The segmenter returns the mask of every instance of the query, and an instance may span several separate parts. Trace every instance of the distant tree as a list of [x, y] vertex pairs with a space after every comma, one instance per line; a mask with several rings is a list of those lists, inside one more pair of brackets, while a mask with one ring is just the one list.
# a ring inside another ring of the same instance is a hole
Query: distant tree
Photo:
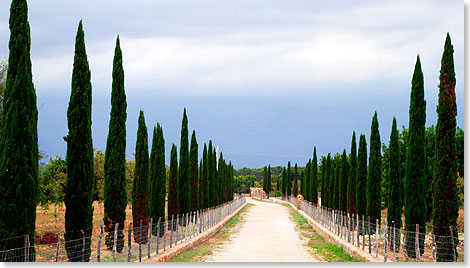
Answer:
[[[149, 203], [148, 189], [149, 183], [149, 162], [148, 139], [148, 134], [145, 122], [144, 112], [141, 109], [139, 117], [135, 155], [135, 176], [132, 189], [132, 206], [133, 226], [135, 226], [134, 231], [134, 239], [137, 244], [140, 241], [145, 244], [148, 239], [148, 227]], [[142, 221], [143, 228], [141, 233], [138, 227]]]
[[[405, 216], [406, 230], [416, 232], [416, 224], [420, 225], [420, 233], [422, 232], [422, 239], [420, 239], [420, 247], [421, 255], [424, 251], [424, 238], [426, 219], [426, 185], [426, 164], [425, 141], [426, 102], [424, 98], [424, 80], [419, 56], [418, 55], [412, 81], [412, 85], [410, 101], [409, 118], [409, 134], [407, 142], [407, 151], [405, 177], [404, 192], [404, 212]], [[411, 257], [416, 257], [415, 246], [415, 236], [407, 236], [406, 242], [407, 248], [407, 254]]]
[[157, 125], [154, 129], [150, 161], [149, 186], [149, 218], [153, 218], [155, 222], [160, 218], [162, 219], [160, 223], [160, 232], [158, 232], [158, 228], [152, 228], [152, 234], [156, 236], [158, 234], [162, 237], [165, 233], [163, 219], [165, 219], [165, 214], [166, 178], [165, 151], [165, 146], [163, 130], [158, 122]]
[[204, 169], [203, 158], [201, 158], [200, 161], [199, 165], [198, 184], [198, 210], [203, 209], [204, 207], [204, 198], [205, 192], [204, 188], [205, 188], [203, 173], [204, 173]]
[[48, 209], [51, 204], [57, 205], [64, 201], [66, 189], [67, 169], [66, 162], [59, 157], [55, 157], [54, 159], [50, 158], [50, 159], [46, 164], [39, 167], [39, 173], [38, 178], [39, 182], [38, 187], [38, 204], [45, 209]]
[[438, 119], [436, 129], [436, 141], [434, 175], [433, 184], [434, 188], [433, 207], [433, 215], [432, 220], [435, 227], [436, 243], [436, 257], [437, 261], [453, 261], [453, 257], [451, 244], [447, 238], [450, 234], [449, 226], [452, 230], [456, 245], [458, 241], [457, 218], [458, 218], [459, 202], [457, 194], [457, 156], [455, 139], [457, 107], [456, 105], [455, 86], [456, 82], [455, 75], [453, 53], [454, 51], [450, 36], [447, 32], [441, 64], [439, 90], [439, 96], [437, 109]]
[[307, 163], [304, 175], [305, 175], [304, 181], [304, 185], [305, 189], [303, 194], [305, 199], [309, 201], [311, 201], [311, 197], [310, 193], [311, 189], [311, 161], [310, 159], [308, 163]]
[[370, 147], [369, 163], [367, 181], [366, 195], [367, 199], [366, 213], [365, 217], [370, 217], [370, 220], [374, 223], [377, 219], [381, 222], [381, 188], [380, 184], [381, 176], [381, 167], [382, 163], [381, 154], [381, 146], [379, 130], [379, 125], [377, 117], [377, 113], [376, 111], [373, 117], [371, 126]]
[[340, 182], [339, 201], [340, 201], [339, 208], [342, 212], [347, 212], [347, 189], [348, 185], [349, 169], [348, 157], [347, 156], [346, 151], [344, 148], [341, 158]]
[[341, 196], [340, 192], [341, 188], [340, 189], [341, 181], [340, 182], [341, 174], [341, 156], [337, 153], [334, 158], [335, 167], [334, 172], [335, 179], [334, 186], [334, 203], [333, 208], [337, 210], [341, 209], [340, 208], [340, 196]]
[[268, 168], [267, 179], [267, 196], [269, 200], [269, 198], [272, 186], [271, 170], [271, 166], [269, 164]]
[[120, 47], [120, 41], [118, 35], [116, 43], [113, 65], [111, 101], [111, 108], [108, 137], [107, 138], [105, 159], [104, 166], [104, 216], [103, 220], [105, 229], [108, 233], [105, 240], [108, 249], [112, 249], [114, 244], [114, 232], [116, 223], [119, 223], [118, 228], [117, 252], [121, 252], [124, 246], [124, 236], [123, 231], [126, 214], [127, 199], [126, 192], [126, 180], [125, 176], [126, 170], [126, 133], [127, 105], [124, 84], [124, 72], [122, 62], [122, 53]]
[[268, 173], [267, 166], [264, 166], [263, 181], [263, 190], [267, 195], [267, 189]]
[[325, 196], [326, 200], [325, 204], [328, 208], [332, 209], [333, 208], [334, 190], [333, 192], [334, 186], [334, 166], [332, 163], [331, 154], [329, 153], [327, 157], [326, 168], [326, 178], [325, 183], [326, 181], [325, 189], [326, 187]]
[[203, 156], [203, 172], [202, 177], [203, 175], [203, 188], [204, 194], [203, 192], [204, 197], [203, 208], [208, 208], [210, 205], [210, 193], [208, 173], [209, 172], [208, 163], [209, 163], [208, 158], [208, 152], [207, 148], [206, 143], [204, 143]]
[[313, 158], [312, 162], [311, 163], [311, 171], [310, 186], [308, 190], [310, 193], [309, 195], [311, 199], [309, 200], [315, 204], [318, 204], [318, 171], [317, 160], [316, 147], [314, 147]]
[[[390, 158], [388, 170], [389, 176], [389, 196], [388, 200], [387, 221], [391, 227], [393, 222], [395, 227], [399, 229], [402, 225], [401, 216], [402, 215], [401, 196], [400, 189], [401, 191], [400, 178], [400, 152], [398, 138], [398, 134], [397, 125], [395, 117], [393, 119], [392, 128], [390, 136], [389, 149]], [[401, 241], [398, 236], [395, 240], [395, 246], [399, 247]]]
[[296, 197], [297, 197], [298, 193], [298, 176], [297, 172], [298, 172], [297, 164], [296, 162], [294, 169], [294, 175], [293, 192], [293, 196]]
[[285, 168], [283, 168], [282, 175], [282, 198], [285, 199], [287, 195], [287, 173]]
[[360, 137], [359, 142], [358, 157], [357, 162], [358, 168], [357, 166], [356, 193], [356, 211], [357, 215], [366, 215], [367, 201], [365, 197], [366, 196], [367, 178], [367, 146], [366, 139], [365, 135], [361, 134]]
[[287, 186], [286, 191], [287, 191], [286, 193], [288, 197], [291, 196], [292, 190], [292, 184], [291, 169], [291, 165], [289, 160], [288, 164], [287, 173]]
[[[90, 244], [91, 240], [93, 213], [92, 201], [93, 187], [93, 151], [91, 127], [91, 114], [92, 98], [91, 77], [86, 53], [82, 21], [80, 21], [76, 37], [74, 61], [72, 75], [72, 89], [67, 114], [69, 134], [64, 139], [67, 143], [67, 154], [66, 158], [67, 168], [67, 191], [65, 199], [66, 212], [65, 215], [65, 236], [67, 254], [70, 261], [89, 261], [91, 252]], [[86, 238], [85, 245], [85, 257], [81, 251], [76, 251], [77, 244], [76, 240], [82, 238], [81, 230], [84, 230]]]
[[326, 164], [326, 157], [322, 156], [321, 171], [321, 183], [320, 187], [321, 193], [320, 200], [321, 206], [325, 206], [326, 204], [326, 188], [325, 190], [326, 184], [326, 175], [327, 171]]
[[190, 205], [191, 203], [190, 211], [194, 211], [198, 210], [199, 206], [198, 204], [199, 202], [199, 195], [198, 172], [198, 146], [196, 138], [196, 134], [193, 130], [191, 141], [190, 150], [190, 183], [191, 187], [190, 192]]
[[[170, 171], [169, 181], [168, 204], [168, 219], [174, 217], [175, 221], [176, 221], [176, 217], [179, 212], [179, 197], [178, 174], [178, 169], [177, 152], [177, 148], [174, 143], [171, 150]], [[172, 227], [171, 225], [172, 230], [176, 230], [176, 223]]]
[[188, 213], [191, 207], [190, 200], [190, 179], [189, 152], [188, 129], [188, 121], [186, 113], [186, 109], [184, 109], [181, 131], [180, 150], [180, 156], [178, 173], [179, 193], [179, 213], [184, 214]]
[[208, 208], [214, 206], [215, 204], [214, 188], [215, 188], [214, 176], [215, 164], [213, 161], [214, 157], [213, 156], [214, 152], [213, 149], [212, 142], [210, 139], [208, 147], [208, 155], [207, 162], [208, 170], [208, 175], [207, 179], [208, 179], [209, 199]]
[[347, 192], [347, 197], [348, 213], [353, 214], [357, 213], [356, 212], [356, 186], [357, 168], [357, 164], [356, 149], [357, 151], [356, 143], [356, 139], [355, 132], [353, 132], [353, 134], [351, 144], [351, 149], [349, 165], [350, 164], [348, 183]]

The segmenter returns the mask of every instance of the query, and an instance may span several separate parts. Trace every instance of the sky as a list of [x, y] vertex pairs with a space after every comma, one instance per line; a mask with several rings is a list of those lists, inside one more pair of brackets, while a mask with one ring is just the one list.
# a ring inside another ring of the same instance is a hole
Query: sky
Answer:
[[[66, 115], [70, 93], [75, 37], [79, 21], [83, 20], [85, 39], [93, 86], [92, 127], [94, 148], [105, 150], [109, 121], [112, 66], [116, 36], [120, 36], [125, 75], [125, 88], [127, 96], [127, 157], [132, 160], [135, 147], [139, 111], [144, 110], [151, 145], [151, 131], [158, 121], [164, 129], [166, 159], [168, 163], [172, 142], [179, 146], [183, 108], [187, 109], [190, 134], [195, 129], [201, 157], [203, 144], [211, 140], [219, 147], [225, 159], [231, 160], [235, 168], [286, 165], [288, 160], [303, 166], [311, 157], [315, 145], [318, 156], [350, 150], [352, 133], [365, 134], [369, 144], [371, 118], [377, 110], [381, 140], [388, 145], [393, 116], [399, 125], [407, 127], [412, 74], [419, 53], [425, 80], [425, 97], [427, 104], [426, 126], [435, 125], [440, 65], [446, 33], [450, 34], [454, 48], [457, 104], [457, 124], [464, 129], [464, 2], [452, 0], [381, 1], [241, 0], [236, 1], [196, 0], [161, 1], [153, 0], [67, 0], [35, 0], [29, 1], [29, 21], [31, 26], [33, 78], [38, 100], [39, 116], [38, 124], [39, 146], [49, 157], [66, 157], [66, 144], [62, 138], [68, 134]], [[8, 55], [9, 28], [8, 23], [10, 1], [0, 1], [0, 58]]]

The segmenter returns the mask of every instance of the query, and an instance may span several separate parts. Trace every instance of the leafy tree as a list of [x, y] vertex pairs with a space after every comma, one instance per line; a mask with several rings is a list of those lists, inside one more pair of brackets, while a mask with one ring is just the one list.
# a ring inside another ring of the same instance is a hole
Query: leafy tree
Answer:
[[452, 46], [450, 35], [447, 33], [441, 64], [439, 90], [439, 97], [437, 109], [438, 119], [436, 129], [436, 140], [434, 174], [433, 185], [434, 189], [433, 206], [433, 215], [432, 220], [435, 227], [436, 243], [436, 261], [452, 261], [453, 259], [451, 244], [447, 238], [451, 235], [449, 228], [452, 228], [455, 244], [458, 242], [458, 237], [457, 222], [459, 205], [457, 193], [457, 157], [455, 137], [457, 108], [456, 104], [455, 87], [456, 82], [455, 75], [453, 55], [453, 44]]
[[357, 213], [356, 212], [356, 187], [357, 181], [356, 183], [357, 172], [356, 141], [355, 131], [353, 134], [351, 144], [351, 149], [349, 165], [350, 165], [348, 182], [347, 191], [347, 209], [348, 213], [353, 214]]
[[[412, 85], [410, 101], [409, 118], [409, 134], [407, 142], [407, 150], [404, 191], [405, 191], [404, 209], [406, 230], [416, 232], [416, 224], [419, 224], [420, 230], [423, 234], [420, 244], [421, 254], [424, 252], [424, 238], [426, 219], [426, 192], [422, 190], [427, 188], [425, 179], [426, 171], [425, 136], [426, 106], [426, 102], [424, 98], [424, 80], [419, 57], [418, 55], [412, 81]], [[415, 236], [407, 236], [407, 252], [409, 256], [416, 257], [415, 246]]]
[[199, 186], [200, 188], [198, 181], [198, 146], [196, 138], [196, 134], [193, 130], [191, 141], [190, 150], [190, 187], [191, 185], [190, 194], [190, 211], [195, 211], [199, 209]]
[[346, 151], [344, 148], [341, 158], [340, 182], [339, 199], [340, 203], [339, 205], [339, 209], [344, 212], [347, 212], [347, 193], [347, 189], [348, 185], [349, 169], [348, 157], [347, 156]]
[[313, 159], [311, 163], [311, 171], [310, 186], [308, 190], [310, 193], [309, 195], [311, 199], [309, 200], [315, 204], [318, 204], [318, 171], [317, 160], [316, 147], [314, 147]]
[[297, 171], [298, 171], [297, 167], [297, 163], [296, 162], [294, 169], [294, 175], [293, 192], [293, 196], [296, 197], [297, 197], [298, 193], [298, 176]]
[[184, 109], [181, 132], [180, 151], [180, 159], [178, 172], [179, 194], [179, 213], [184, 214], [190, 212], [190, 178], [189, 155], [188, 128], [187, 129], [188, 121], [186, 113], [186, 109]]
[[380, 184], [381, 176], [381, 165], [382, 161], [381, 156], [381, 146], [379, 130], [379, 125], [377, 117], [377, 112], [375, 112], [372, 122], [371, 126], [370, 147], [369, 163], [367, 181], [366, 195], [367, 199], [366, 212], [366, 217], [370, 217], [370, 219], [373, 223], [376, 222], [376, 219], [381, 220], [381, 188]]
[[[64, 139], [67, 143], [67, 153], [66, 157], [67, 169], [67, 191], [65, 201], [66, 210], [65, 217], [65, 236], [67, 254], [70, 261], [89, 261], [91, 251], [90, 247], [91, 241], [93, 210], [92, 204], [93, 184], [93, 152], [91, 126], [91, 117], [92, 95], [90, 72], [86, 53], [82, 21], [80, 21], [76, 37], [74, 62], [72, 76], [72, 89], [67, 114], [69, 134]], [[77, 239], [82, 238], [81, 230], [85, 231], [86, 241], [85, 256], [83, 256], [82, 251], [76, 251]]]
[[269, 164], [267, 172], [268, 177], [267, 175], [267, 196], [269, 200], [270, 193], [272, 188], [271, 171], [271, 167]]
[[39, 182], [38, 187], [38, 204], [45, 209], [48, 209], [50, 204], [59, 204], [64, 201], [66, 189], [67, 169], [66, 162], [59, 157], [55, 157], [53, 160], [51, 157], [47, 164], [39, 166], [39, 173], [38, 178]]
[[358, 154], [357, 165], [358, 165], [357, 169], [356, 186], [356, 211], [357, 215], [365, 215], [366, 213], [367, 201], [364, 197], [366, 196], [367, 178], [367, 146], [366, 139], [365, 135], [361, 134], [360, 136]]
[[[148, 185], [149, 187], [149, 163], [148, 140], [148, 134], [143, 111], [141, 110], [139, 115], [137, 137], [135, 152], [135, 177], [132, 189], [132, 213], [134, 230], [134, 239], [136, 243], [142, 242], [143, 243], [147, 243], [148, 237], [148, 229], [144, 226], [148, 226], [149, 205]], [[139, 227], [141, 222], [144, 227], [141, 234]]]
[[291, 169], [291, 165], [289, 160], [288, 164], [287, 173], [287, 183], [286, 188], [287, 186], [286, 190], [287, 192], [286, 191], [287, 196], [291, 196], [292, 190], [292, 186]]
[[[389, 187], [390, 187], [388, 200], [387, 221], [391, 227], [393, 222], [395, 227], [399, 229], [402, 225], [401, 216], [402, 215], [401, 196], [400, 189], [401, 191], [400, 178], [400, 152], [398, 138], [398, 134], [397, 125], [395, 117], [393, 119], [392, 128], [390, 136], [390, 140], [389, 144], [390, 148], [389, 155], [390, 153], [390, 158], [388, 170], [389, 176]], [[396, 236], [395, 242], [395, 246], [398, 248], [400, 245], [400, 238]]]
[[115, 224], [119, 222], [118, 229], [118, 234], [117, 251], [121, 252], [124, 246], [124, 236], [123, 231], [127, 205], [125, 169], [126, 169], [126, 133], [127, 105], [124, 84], [124, 72], [122, 62], [122, 53], [120, 47], [119, 35], [116, 41], [116, 45], [113, 66], [113, 75], [111, 98], [111, 108], [109, 130], [106, 146], [104, 169], [105, 180], [104, 181], [104, 223], [105, 229], [108, 233], [106, 237], [106, 244], [108, 249], [112, 249], [114, 242], [114, 236]]
[[267, 166], [264, 166], [263, 182], [263, 190], [267, 195], [267, 185], [268, 177], [267, 179], [268, 175]]
[[[179, 193], [178, 170], [177, 151], [177, 147], [173, 143], [171, 151], [170, 170], [169, 181], [168, 204], [168, 219], [174, 217], [176, 220], [176, 217], [179, 212]], [[171, 228], [176, 231], [176, 222]]]

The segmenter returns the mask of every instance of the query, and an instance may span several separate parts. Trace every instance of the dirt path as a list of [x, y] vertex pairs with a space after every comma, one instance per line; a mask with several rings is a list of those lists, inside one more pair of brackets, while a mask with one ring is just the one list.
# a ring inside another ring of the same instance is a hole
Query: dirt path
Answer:
[[245, 222], [240, 228], [239, 232], [228, 241], [215, 250], [212, 255], [207, 258], [205, 262], [313, 262], [317, 261], [309, 253], [303, 241], [299, 239], [299, 235], [295, 229], [295, 225], [290, 219], [288, 209], [278, 204], [256, 201], [248, 197], [246, 202], [256, 204], [250, 208], [245, 216]]

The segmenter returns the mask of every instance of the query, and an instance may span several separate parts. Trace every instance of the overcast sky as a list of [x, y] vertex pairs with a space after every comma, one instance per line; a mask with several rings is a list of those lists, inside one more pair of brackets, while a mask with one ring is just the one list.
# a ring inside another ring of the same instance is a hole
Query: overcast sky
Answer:
[[[37, 91], [39, 111], [39, 147], [49, 156], [66, 156], [66, 145], [62, 138], [68, 133], [66, 114], [69, 99], [75, 36], [79, 20], [83, 20], [87, 52], [92, 76], [93, 96], [93, 146], [104, 151], [109, 121], [112, 65], [116, 35], [120, 35], [124, 64], [126, 92], [128, 101], [127, 142], [128, 157], [133, 158], [139, 109], [144, 110], [149, 133], [159, 121], [164, 130], [167, 162], [172, 142], [179, 146], [183, 107], [187, 108], [190, 131], [196, 130], [201, 155], [203, 143], [211, 139], [237, 168], [285, 165], [288, 160], [304, 165], [312, 156], [313, 146], [317, 146], [318, 155], [340, 152], [345, 148], [349, 154], [352, 132], [366, 134], [369, 143], [370, 125], [373, 114], [377, 109], [382, 141], [388, 144], [393, 115], [400, 125], [408, 126], [408, 114], [411, 80], [417, 55], [420, 55], [425, 81], [425, 96], [427, 103], [427, 125], [435, 125], [440, 63], [446, 32], [450, 33], [453, 42], [457, 84], [457, 124], [464, 128], [464, 2], [455, 0], [389, 1], [293, 1], [253, 0], [248, 1], [186, 0], [180, 1], [130, 0], [29, 0], [29, 7], [32, 43], [33, 81]], [[0, 1], [0, 56], [7, 57], [9, 34], [8, 22], [10, 1]]]

